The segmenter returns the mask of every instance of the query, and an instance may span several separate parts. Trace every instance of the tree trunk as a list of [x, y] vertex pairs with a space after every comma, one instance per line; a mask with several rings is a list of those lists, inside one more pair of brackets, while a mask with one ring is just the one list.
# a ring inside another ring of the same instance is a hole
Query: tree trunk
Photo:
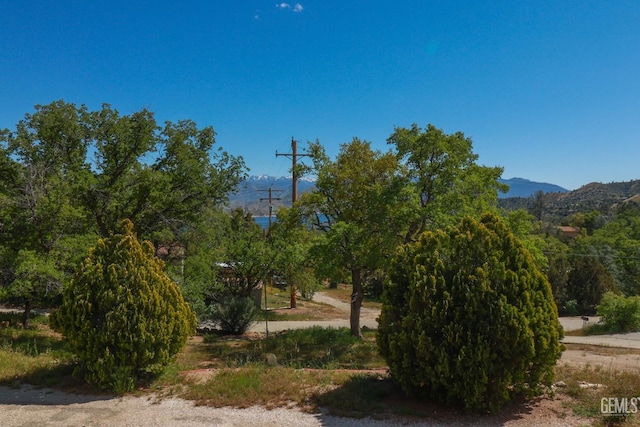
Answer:
[[291, 286], [290, 293], [290, 308], [293, 309], [297, 308], [297, 298], [296, 300], [297, 289], [296, 285], [292, 283], [290, 286]]
[[29, 324], [29, 320], [31, 309], [31, 303], [32, 302], [29, 301], [25, 302], [23, 315], [22, 322], [23, 328], [27, 328], [28, 324]]
[[350, 319], [351, 335], [362, 338], [362, 335], [360, 327], [360, 314], [362, 303], [364, 296], [361, 269], [354, 269], [351, 271], [352, 279], [352, 283], [351, 308]]

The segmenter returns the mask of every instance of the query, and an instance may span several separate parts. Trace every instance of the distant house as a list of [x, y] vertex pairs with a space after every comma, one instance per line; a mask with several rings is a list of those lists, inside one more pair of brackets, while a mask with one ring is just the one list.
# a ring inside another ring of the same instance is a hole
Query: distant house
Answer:
[[580, 231], [581, 231], [580, 227], [568, 226], [558, 226], [557, 228], [557, 232], [560, 237], [569, 238], [573, 239], [580, 235]]

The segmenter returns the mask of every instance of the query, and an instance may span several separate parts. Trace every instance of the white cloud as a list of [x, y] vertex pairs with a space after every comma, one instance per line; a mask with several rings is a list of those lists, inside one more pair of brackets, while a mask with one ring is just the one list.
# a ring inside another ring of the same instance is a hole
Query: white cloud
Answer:
[[291, 10], [296, 13], [301, 12], [305, 9], [304, 8], [299, 2], [292, 6], [289, 3], [283, 2], [275, 5], [276, 8], [283, 9], [287, 9]]

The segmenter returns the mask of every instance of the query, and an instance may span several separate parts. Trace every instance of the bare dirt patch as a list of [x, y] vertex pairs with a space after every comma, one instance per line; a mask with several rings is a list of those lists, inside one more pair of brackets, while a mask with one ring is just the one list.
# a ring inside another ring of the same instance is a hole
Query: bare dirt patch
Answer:
[[560, 364], [565, 363], [573, 367], [581, 368], [586, 366], [611, 370], [638, 371], [640, 368], [640, 350], [609, 347], [592, 346], [577, 344], [565, 344], [566, 348], [559, 362]]

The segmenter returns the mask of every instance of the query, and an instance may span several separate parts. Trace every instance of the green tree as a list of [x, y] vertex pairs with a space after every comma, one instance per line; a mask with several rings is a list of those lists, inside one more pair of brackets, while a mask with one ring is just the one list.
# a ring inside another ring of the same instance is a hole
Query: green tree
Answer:
[[188, 119], [174, 124], [167, 121], [162, 131], [157, 125], [153, 114], [145, 109], [127, 116], [122, 116], [108, 105], [103, 105], [102, 110], [91, 113], [91, 122], [96, 152], [95, 176], [91, 186], [84, 192], [84, 200], [94, 218], [101, 236], [107, 236], [122, 218], [128, 218], [135, 222], [138, 230], [142, 235], [157, 241], [178, 236], [186, 226], [192, 225], [207, 206], [219, 204], [227, 200], [228, 194], [235, 189], [244, 174], [244, 164], [241, 158], [231, 156], [221, 149], [214, 150], [215, 133], [212, 127], [198, 129], [196, 124]]
[[28, 321], [30, 309], [48, 305], [55, 301], [65, 279], [64, 262], [61, 241], [77, 234], [86, 233], [87, 219], [77, 197], [81, 183], [89, 171], [83, 165], [88, 137], [87, 128], [81, 123], [86, 112], [60, 102], [39, 109], [33, 114], [28, 114], [17, 125], [14, 133], [7, 130], [0, 133], [0, 174], [3, 178], [0, 184], [0, 234], [2, 238], [3, 253], [0, 280], [0, 300], [25, 305], [24, 322]]
[[549, 235], [545, 240], [546, 246], [545, 251], [548, 261], [548, 268], [546, 272], [548, 280], [551, 285], [555, 302], [562, 314], [576, 314], [568, 312], [566, 304], [569, 299], [567, 286], [569, 274], [571, 267], [569, 259], [569, 247], [559, 240]]
[[[80, 226], [85, 233], [88, 228], [104, 237], [115, 231], [122, 218], [133, 220], [140, 235], [157, 241], [176, 238], [186, 226], [193, 224], [206, 206], [223, 203], [244, 175], [245, 168], [242, 158], [231, 156], [220, 148], [215, 149], [215, 133], [212, 127], [198, 128], [193, 121], [166, 122], [163, 128], [158, 126], [153, 113], [145, 109], [124, 116], [107, 104], [97, 111], [90, 111], [84, 106], [79, 107], [61, 100], [44, 106], [38, 105], [35, 112], [19, 122], [15, 131], [0, 132], [0, 141], [4, 146], [0, 169], [16, 178], [15, 191], [22, 196], [18, 207], [33, 223], [36, 219], [43, 225], [34, 232], [50, 230], [54, 234], [64, 223], [67, 227]], [[16, 159], [17, 167], [7, 165], [7, 160]]]
[[542, 190], [539, 190], [529, 197], [529, 204], [528, 208], [529, 212], [538, 222], [542, 222], [544, 213], [546, 208], [548, 198]]
[[14, 279], [9, 286], [0, 291], [0, 299], [12, 304], [19, 304], [24, 308], [22, 322], [23, 326], [27, 328], [32, 308], [36, 307], [49, 306], [56, 302], [62, 291], [63, 281], [63, 273], [57, 269], [53, 259], [44, 257], [33, 251], [23, 250], [18, 253]]
[[69, 285], [64, 291], [62, 305], [52, 316], [51, 322], [53, 327], [65, 335], [72, 350], [81, 362], [76, 372], [92, 384], [121, 393], [132, 390], [137, 379], [149, 372], [158, 372], [182, 349], [189, 335], [195, 331], [196, 321], [195, 316], [184, 300], [177, 285], [166, 275], [164, 263], [155, 257], [153, 245], [147, 241], [140, 243], [133, 231], [133, 224], [125, 219], [121, 232], [100, 240], [76, 272]]
[[398, 127], [388, 139], [388, 143], [396, 147], [398, 159], [403, 162], [408, 182], [413, 184], [419, 197], [420, 207], [416, 212], [416, 216], [410, 223], [405, 235], [405, 242], [411, 241], [423, 232], [454, 223], [463, 216], [470, 214], [479, 215], [489, 209], [495, 208], [499, 191], [507, 191], [509, 187], [497, 181], [504, 169], [477, 165], [478, 155], [473, 153], [472, 140], [460, 132], [448, 134], [430, 124], [424, 131], [414, 123], [410, 128]]
[[612, 292], [606, 292], [603, 296], [601, 301], [597, 308], [597, 313], [601, 318], [601, 322], [608, 331], [612, 333], [620, 333], [635, 332], [640, 330], [640, 296], [632, 296], [626, 297], [622, 295], [618, 295]]
[[594, 315], [596, 312], [596, 308], [605, 292], [617, 290], [614, 279], [602, 263], [594, 252], [582, 253], [575, 250], [571, 253], [570, 262], [570, 268], [567, 280], [567, 300], [575, 300], [577, 303], [577, 310], [582, 314]]
[[270, 232], [269, 240], [274, 258], [273, 273], [282, 279], [293, 288], [292, 292], [299, 290], [303, 298], [311, 299], [315, 291], [319, 286], [319, 281], [314, 273], [317, 263], [310, 253], [315, 233], [307, 227], [302, 219], [300, 210], [295, 208], [280, 208], [277, 213], [277, 219]]
[[129, 219], [135, 223], [137, 234], [159, 245], [186, 246], [187, 233], [197, 228], [207, 209], [221, 205], [236, 187], [245, 170], [243, 160], [215, 147], [215, 133], [212, 127], [198, 128], [193, 121], [166, 122], [163, 128], [158, 126], [153, 113], [144, 109], [125, 116], [106, 104], [96, 111], [59, 100], [47, 105], [37, 105], [34, 112], [26, 115], [13, 130], [0, 130], [0, 250], [3, 256], [0, 262], [0, 288], [9, 286], [15, 277], [17, 254], [22, 250], [35, 251], [41, 259], [54, 259], [56, 266], [64, 272], [75, 258], [68, 250], [81, 249], [76, 245], [98, 235], [106, 238], [116, 231], [120, 220]]
[[607, 261], [606, 268], [614, 276], [618, 288], [627, 296], [640, 295], [640, 289], [640, 253], [640, 207], [636, 204], [627, 201], [615, 209], [615, 215], [606, 225], [594, 231], [593, 238], [589, 240], [594, 246], [601, 248], [610, 248], [614, 253]]
[[397, 158], [393, 153], [382, 153], [371, 149], [370, 143], [354, 138], [351, 143], [342, 145], [335, 161], [330, 160], [319, 143], [310, 144], [310, 152], [314, 163], [313, 170], [317, 177], [316, 185], [313, 191], [303, 194], [298, 204], [317, 230], [324, 232], [313, 245], [312, 254], [326, 271], [328, 265], [332, 271], [346, 270], [350, 272], [352, 288], [350, 323], [352, 336], [361, 336], [360, 323], [360, 311], [364, 297], [363, 280], [367, 272], [372, 272], [386, 264], [388, 257], [395, 249], [405, 231], [406, 220], [411, 213], [415, 197], [400, 174]]
[[229, 222], [224, 254], [221, 262], [228, 267], [234, 278], [233, 290], [234, 294], [246, 297], [250, 296], [251, 292], [259, 288], [267, 277], [272, 268], [273, 258], [270, 248], [265, 239], [261, 228], [254, 220], [250, 213], [244, 213], [242, 209], [236, 209], [229, 218]]
[[519, 393], [535, 393], [539, 384], [550, 384], [553, 379], [553, 367], [561, 352], [560, 338], [562, 333], [549, 283], [537, 267], [531, 255], [500, 218], [493, 214], [485, 214], [480, 221], [467, 217], [456, 227], [422, 233], [417, 242], [401, 247], [394, 258], [390, 272], [390, 280], [385, 290], [377, 337], [380, 351], [388, 362], [392, 376], [407, 394], [423, 396], [446, 403], [463, 403], [468, 410], [496, 410]]

